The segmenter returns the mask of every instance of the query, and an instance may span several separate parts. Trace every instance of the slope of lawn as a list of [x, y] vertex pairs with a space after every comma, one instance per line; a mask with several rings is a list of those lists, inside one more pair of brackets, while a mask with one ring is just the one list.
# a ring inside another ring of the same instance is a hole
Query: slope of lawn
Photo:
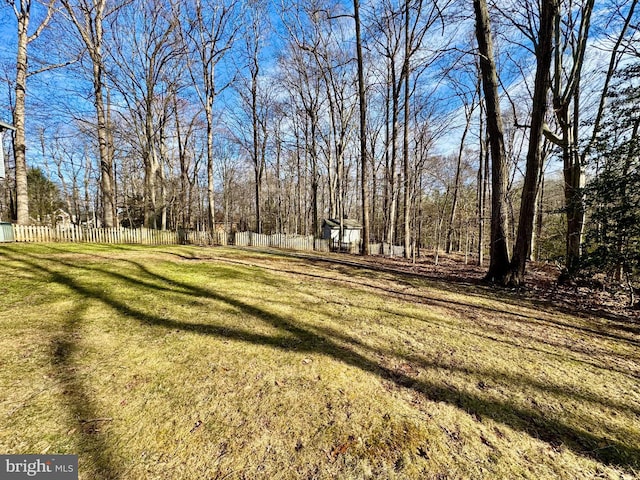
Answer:
[[629, 319], [578, 314], [488, 288], [450, 284], [357, 264], [357, 257], [320, 257], [224, 248], [12, 244], [0, 246], [0, 453], [78, 453], [81, 479], [255, 479], [354, 479], [635, 478], [640, 472], [640, 326]]

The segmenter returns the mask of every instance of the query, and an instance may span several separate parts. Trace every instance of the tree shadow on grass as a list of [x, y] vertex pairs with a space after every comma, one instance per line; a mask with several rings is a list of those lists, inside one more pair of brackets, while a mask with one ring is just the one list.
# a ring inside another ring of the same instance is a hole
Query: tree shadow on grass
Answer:
[[[640, 340], [624, 336], [619, 332], [625, 332], [635, 335], [633, 328], [610, 321], [599, 329], [585, 325], [578, 325], [547, 316], [547, 318], [520, 313], [509, 309], [509, 305], [520, 307], [524, 306], [532, 311], [533, 305], [526, 305], [514, 298], [509, 301], [496, 298], [496, 292], [492, 290], [488, 292], [473, 292], [454, 289], [442, 282], [434, 282], [434, 288], [446, 292], [453, 291], [472, 297], [504, 302], [506, 306], [502, 308], [480, 304], [471, 304], [473, 309], [483, 311], [490, 314], [508, 315], [510, 320], [521, 324], [525, 327], [533, 322], [537, 324], [560, 328], [572, 332], [596, 337], [606, 340], [626, 343], [634, 347], [640, 347]], [[357, 266], [365, 273], [356, 273], [351, 269], [345, 272], [342, 278], [326, 276], [312, 273], [308, 271], [300, 271], [289, 269], [279, 268], [266, 264], [259, 265], [261, 269], [338, 283], [352, 285], [358, 288], [366, 288], [374, 290], [388, 298], [406, 300], [416, 303], [445, 308], [450, 310], [454, 307], [469, 308], [469, 304], [449, 298], [445, 300], [432, 295], [422, 293], [418, 294], [382, 286], [371, 282], [366, 274], [367, 270], [379, 270], [401, 276], [423, 278], [420, 274], [409, 273], [387, 267], [373, 267], [369, 269], [366, 264], [361, 264], [351, 261], [347, 265]], [[257, 266], [249, 262], [240, 261], [223, 257], [214, 257], [205, 259], [245, 266]], [[337, 263], [334, 259], [324, 259], [316, 260], [313, 256], [310, 263]], [[287, 254], [287, 256], [306, 260], [306, 257], [298, 254]], [[575, 315], [577, 313], [566, 310], [559, 313]], [[543, 309], [547, 304], [542, 302], [538, 307]], [[172, 252], [165, 252], [183, 258], [183, 256]], [[530, 339], [535, 341], [539, 339], [531, 335]], [[196, 260], [196, 257], [188, 257], [189, 260]], [[585, 352], [576, 350], [576, 353], [584, 354]], [[521, 331], [519, 334], [527, 335]], [[562, 345], [550, 345], [556, 347]]]
[[[364, 257], [345, 256], [345, 258], [323, 256], [316, 253], [307, 253], [269, 249], [257, 249], [253, 247], [234, 247], [250, 252], [269, 253], [304, 260], [311, 263], [322, 264], [331, 264], [345, 267], [358, 268], [380, 273], [387, 273], [410, 279], [426, 280], [437, 284], [439, 288], [458, 293], [495, 299], [500, 294], [500, 300], [508, 304], [519, 305], [528, 298], [517, 291], [505, 288], [487, 286], [481, 276], [457, 276], [447, 275], [440, 272], [434, 273], [411, 271], [409, 264], [401, 263], [394, 265], [374, 263], [374, 257]], [[640, 317], [635, 319], [600, 308], [588, 307], [590, 308], [556, 299], [536, 298], [536, 304], [541, 308], [554, 310], [562, 313], [586, 317], [595, 316], [609, 320], [608, 328], [634, 334], [640, 334]], [[471, 288], [477, 291], [472, 293]], [[353, 274], [353, 270], [348, 273]]]
[[[52, 339], [52, 353], [51, 363], [54, 369], [54, 375], [62, 387], [66, 405], [70, 417], [69, 424], [70, 432], [78, 432], [79, 438], [76, 448], [81, 457], [81, 462], [79, 466], [83, 472], [90, 473], [93, 478], [113, 479], [118, 478], [118, 470], [110, 457], [106, 434], [103, 430], [104, 425], [112, 420], [98, 415], [98, 408], [86, 387], [74, 364], [74, 355], [78, 348], [78, 343], [81, 339], [82, 318], [87, 307], [83, 304], [75, 307], [63, 325], [62, 331]], [[66, 286], [68, 278], [55, 272], [50, 272], [52, 281]], [[89, 454], [91, 460], [90, 464], [83, 463], [83, 453]]]
[[[21, 262], [33, 271], [48, 275], [52, 281], [67, 287], [83, 297], [98, 300], [122, 315], [148, 325], [255, 344], [287, 351], [319, 354], [372, 374], [403, 388], [409, 389], [433, 401], [440, 401], [457, 407], [477, 418], [486, 417], [556, 446], [564, 445], [578, 454], [605, 463], [628, 469], [640, 469], [640, 449], [636, 446], [630, 446], [613, 439], [599, 436], [582, 429], [570, 426], [557, 419], [547, 416], [532, 408], [527, 408], [496, 399], [486, 399], [479, 395], [447, 385], [415, 378], [399, 370], [387, 366], [375, 358], [376, 351], [371, 350], [372, 355], [361, 353], [351, 346], [348, 337], [340, 337], [331, 331], [315, 331], [301, 326], [293, 319], [279, 315], [207, 288], [175, 280], [151, 271], [148, 267], [134, 262], [147, 279], [143, 280], [103, 269], [101, 273], [126, 282], [148, 288], [222, 302], [237, 309], [246, 315], [271, 325], [280, 332], [275, 335], [266, 335], [232, 327], [181, 321], [165, 318], [142, 311], [120, 300], [101, 289], [88, 286], [70, 276], [43, 265], [37, 255], [27, 260], [23, 251], [11, 259]], [[80, 394], [73, 400], [78, 403], [92, 405], [89, 399]], [[84, 267], [66, 262], [65, 267], [80, 269]], [[70, 385], [82, 391], [82, 384], [74, 385], [72, 378]], [[68, 358], [64, 351], [68, 348], [63, 345], [61, 358]], [[81, 411], [86, 407], [79, 405], [73, 409]], [[98, 458], [93, 459], [99, 465]], [[95, 273], [95, 266], [90, 271]]]
[[[469, 378], [475, 378], [482, 380], [496, 381], [505, 384], [529, 387], [541, 392], [585, 402], [592, 403], [610, 408], [629, 412], [640, 417], [640, 408], [634, 408], [625, 403], [613, 399], [578, 391], [572, 388], [541, 381], [533, 378], [525, 378], [521, 375], [517, 375], [497, 370], [492, 370], [476, 366], [455, 365], [440, 359], [417, 354], [401, 354], [387, 348], [377, 347], [373, 349], [361, 341], [353, 338], [335, 329], [327, 327], [314, 327], [314, 333], [351, 345], [355, 348], [367, 350], [371, 354], [380, 357], [397, 358], [407, 363], [413, 367], [421, 368], [427, 370], [442, 370], [463, 374]], [[468, 336], [469, 332], [453, 327], [461, 333]], [[517, 348], [524, 348], [520, 345], [513, 344]], [[540, 352], [546, 355], [550, 352]]]

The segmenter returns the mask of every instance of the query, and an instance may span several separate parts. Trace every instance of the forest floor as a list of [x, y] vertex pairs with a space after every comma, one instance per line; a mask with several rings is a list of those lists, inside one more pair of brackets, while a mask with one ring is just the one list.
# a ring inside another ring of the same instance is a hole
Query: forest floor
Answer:
[[0, 453], [78, 453], [81, 479], [255, 479], [476, 479], [515, 478], [548, 479], [638, 478], [640, 471], [640, 325], [636, 311], [624, 309], [624, 301], [609, 293], [554, 285], [554, 269], [533, 265], [530, 288], [518, 292], [481, 285], [482, 270], [455, 256], [443, 257], [437, 267], [428, 256], [413, 264], [404, 260], [228, 248], [161, 247], [51, 244], [0, 245], [0, 365]]
[[[602, 279], [581, 279], [563, 284], [558, 282], [561, 270], [557, 264], [545, 262], [529, 262], [527, 266], [526, 285], [517, 291], [520, 298], [530, 298], [560, 308], [572, 309], [578, 314], [585, 312], [611, 318], [626, 318], [631, 322], [640, 322], [640, 310], [629, 306], [629, 292], [626, 285], [607, 283]], [[477, 266], [477, 257], [466, 257], [460, 253], [446, 254], [440, 252], [436, 266], [433, 252], [428, 252], [414, 261], [401, 258], [392, 258], [377, 256], [372, 256], [365, 259], [354, 256], [338, 256], [338, 261], [342, 258], [379, 268], [422, 276], [436, 281], [454, 284], [482, 286], [484, 276], [489, 268], [486, 260], [484, 266]], [[514, 289], [506, 289], [503, 291], [515, 293]]]

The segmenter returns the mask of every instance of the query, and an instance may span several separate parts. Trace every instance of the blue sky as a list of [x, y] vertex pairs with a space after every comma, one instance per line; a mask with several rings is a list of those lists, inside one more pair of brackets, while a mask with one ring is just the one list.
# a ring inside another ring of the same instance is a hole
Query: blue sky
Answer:
[[[49, 72], [30, 78], [28, 82], [29, 134], [29, 147], [30, 162], [35, 163], [39, 161], [39, 146], [36, 131], [47, 124], [50, 132], [57, 130], [62, 134], [71, 127], [73, 117], [84, 117], [90, 120], [94, 116], [90, 84], [74, 72], [78, 66]], [[453, 153], [457, 151], [463, 119], [458, 100], [452, 88], [438, 76], [438, 72], [427, 72], [424, 77], [423, 91], [431, 93], [434, 102], [439, 101], [436, 107], [442, 115], [449, 114], [453, 119], [447, 133], [440, 139], [438, 149], [439, 153]], [[12, 10], [5, 2], [0, 7], [0, 77], [3, 81], [0, 87], [0, 119], [11, 122], [11, 114], [7, 99], [12, 92], [7, 79], [11, 80], [15, 58], [15, 31], [16, 21]], [[601, 71], [606, 59], [599, 48], [605, 35], [619, 28], [616, 24], [603, 24], [601, 12], [607, 9], [609, 2], [598, 2], [598, 13], [594, 17], [594, 36], [588, 52], [586, 71], [595, 76], [587, 84], [583, 92], [587, 106], [590, 95], [589, 87], [597, 87], [599, 83], [597, 72]], [[472, 17], [446, 27], [444, 34], [437, 28], [427, 39], [428, 45], [433, 49], [444, 43], [446, 38], [453, 36], [459, 39], [457, 47], [461, 50], [468, 49], [469, 34], [472, 30]], [[75, 49], [69, 40], [62, 41], [46, 32], [31, 47], [32, 67], [36, 66], [36, 51], [43, 51], [55, 61], [62, 59]], [[526, 80], [521, 79], [514, 64], [525, 62], [521, 53], [509, 67], [504, 69], [503, 83], [513, 97], [526, 97], [523, 81], [531, 82], [532, 69], [525, 70]], [[273, 34], [266, 40], [263, 58], [263, 71], [268, 78], [277, 72], [276, 54], [283, 49], [283, 35]], [[271, 3], [270, 20], [276, 30], [284, 33], [278, 1]], [[217, 100], [220, 108], [232, 105], [236, 101], [233, 90], [229, 90]], [[34, 2], [31, 30], [38, 24], [43, 15], [43, 6]], [[235, 55], [227, 68], [233, 68], [242, 62], [240, 55]], [[341, 5], [344, 11], [350, 13], [352, 8], [351, 2], [344, 0]], [[476, 145], [477, 130], [467, 141]], [[502, 109], [507, 114], [511, 108], [506, 99]], [[439, 68], [445, 68], [448, 60], [442, 60]], [[50, 122], [53, 115], [61, 119], [57, 122]], [[348, 26], [350, 19], [344, 19], [344, 23]]]

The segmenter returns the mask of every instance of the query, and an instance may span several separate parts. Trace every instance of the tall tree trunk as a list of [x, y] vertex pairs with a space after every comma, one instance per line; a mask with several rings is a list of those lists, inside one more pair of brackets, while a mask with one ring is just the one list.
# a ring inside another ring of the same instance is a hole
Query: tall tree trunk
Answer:
[[455, 219], [457, 214], [457, 207], [459, 199], [459, 194], [461, 179], [461, 173], [462, 159], [464, 151], [465, 140], [469, 130], [471, 122], [471, 118], [473, 110], [473, 105], [468, 108], [464, 107], [467, 111], [465, 116], [466, 118], [465, 128], [462, 135], [458, 152], [457, 159], [452, 202], [450, 215], [448, 223], [445, 250], [447, 254], [451, 253]]
[[[485, 224], [485, 210], [488, 187], [488, 155], [486, 149], [486, 133], [484, 123], [484, 102], [480, 99], [480, 114], [479, 137], [479, 162], [477, 182], [478, 210], [478, 265], [482, 266], [484, 262], [484, 244], [485, 240], [484, 236]], [[478, 89], [480, 89], [480, 83], [478, 83]]]
[[299, 234], [302, 230], [302, 220], [303, 216], [302, 201], [302, 191], [301, 187], [302, 177], [302, 158], [299, 134], [295, 136], [296, 146], [295, 152], [296, 160], [296, 180], [294, 188], [295, 205], [294, 214], [295, 214], [294, 221], [294, 233]]
[[15, 175], [17, 223], [26, 226], [29, 222], [29, 203], [27, 179], [25, 130], [25, 104], [28, 63], [27, 51], [28, 39], [28, 30], [30, 15], [30, 1], [25, 9], [22, 4], [22, 12], [16, 12], [18, 23], [18, 39], [16, 65], [15, 106], [13, 114], [13, 122], [15, 129], [13, 146], [15, 161]]
[[189, 188], [188, 167], [188, 163], [185, 150], [186, 142], [182, 135], [182, 128], [178, 105], [178, 100], [176, 92], [172, 92], [173, 107], [175, 114], [174, 118], [176, 135], [176, 140], [178, 151], [178, 157], [180, 169], [180, 194], [179, 198], [180, 210], [180, 219], [179, 224], [180, 228], [186, 229], [190, 227], [190, 222], [188, 214], [188, 206], [189, 202], [188, 195]]
[[283, 218], [283, 203], [282, 192], [283, 188], [281, 176], [282, 139], [280, 137], [280, 131], [279, 129], [276, 141], [276, 163], [275, 170], [277, 194], [276, 205], [276, 233], [280, 234], [285, 233], [283, 226], [284, 225]]
[[84, 162], [85, 160], [84, 183], [84, 205], [86, 216], [87, 224], [91, 224], [92, 226], [97, 227], [97, 220], [95, 210], [91, 208], [91, 181], [92, 171], [91, 162], [89, 158], [85, 156]]
[[240, 2], [233, 0], [226, 2], [196, 0], [193, 4], [193, 10], [187, 9], [187, 17], [183, 23], [190, 26], [186, 30], [186, 35], [197, 60], [193, 65], [198, 67], [189, 70], [196, 87], [196, 91], [205, 112], [207, 135], [207, 167], [207, 184], [206, 189], [207, 217], [206, 222], [211, 232], [215, 232], [215, 196], [213, 128], [213, 108], [216, 97], [223, 90], [227, 88], [229, 84], [218, 89], [216, 83], [216, 66], [229, 51], [234, 41], [238, 31], [236, 22], [241, 21], [236, 9]]
[[160, 185], [160, 224], [159, 228], [162, 230], [166, 230], [168, 227], [167, 223], [168, 219], [167, 191], [166, 184], [166, 180], [164, 170], [164, 165], [160, 161], [158, 171], [158, 177]]
[[157, 228], [157, 199], [156, 195], [157, 177], [157, 156], [154, 140], [151, 106], [149, 99], [146, 106], [144, 132], [144, 145], [143, 158], [145, 169], [144, 209], [145, 227], [153, 229]]
[[540, 24], [536, 49], [537, 66], [534, 86], [533, 107], [525, 176], [522, 194], [517, 236], [511, 268], [509, 283], [517, 286], [523, 284], [527, 259], [530, 257], [537, 197], [543, 156], [541, 143], [543, 138], [543, 128], [547, 107], [547, 96], [550, 86], [550, 70], [553, 53], [553, 40], [554, 22], [559, 9], [558, 0], [542, 0], [540, 16]]
[[109, 147], [107, 127], [107, 120], [103, 87], [103, 79], [101, 53], [99, 49], [96, 54], [100, 56], [100, 61], [94, 61], [93, 66], [95, 106], [96, 108], [98, 137], [100, 161], [100, 182], [102, 197], [102, 217], [104, 226], [109, 228], [114, 226], [114, 220], [113, 213], [115, 210], [115, 204], [113, 196], [113, 183], [112, 185], [113, 171], [112, 158], [109, 152]]
[[391, 110], [390, 106], [391, 100], [391, 87], [390, 74], [391, 66], [387, 70], [387, 82], [386, 86], [384, 127], [385, 131], [384, 154], [385, 162], [384, 166], [383, 183], [384, 190], [382, 212], [382, 242], [387, 242], [387, 231], [390, 220], [391, 202], [392, 204], [391, 186], [393, 175], [389, 173], [391, 168], [391, 133], [390, 126]]
[[[13, 123], [15, 130], [13, 138], [13, 146], [15, 165], [15, 199], [16, 203], [15, 216], [18, 224], [25, 225], [29, 223], [29, 205], [26, 156], [25, 109], [28, 72], [28, 44], [38, 38], [51, 19], [54, 11], [54, 0], [50, 0], [45, 17], [32, 35], [28, 35], [32, 0], [21, 0], [18, 5], [14, 1], [7, 2], [13, 9], [17, 22], [17, 44], [16, 65], [15, 104], [13, 112]], [[4, 162], [4, 158], [0, 158], [0, 162]]]
[[492, 163], [491, 167], [492, 177], [492, 205], [490, 247], [490, 263], [489, 270], [485, 278], [488, 281], [502, 283], [509, 270], [509, 258], [507, 234], [508, 230], [506, 193], [507, 189], [507, 171], [502, 120], [499, 101], [497, 72], [493, 50], [493, 43], [489, 15], [486, 0], [473, 0], [476, 22], [476, 34], [480, 56], [480, 66], [483, 90], [486, 104], [487, 126]]
[[318, 199], [319, 182], [318, 161], [317, 130], [317, 118], [315, 110], [309, 109], [310, 123], [310, 141], [311, 145], [310, 149], [311, 169], [311, 228], [313, 236], [319, 236], [319, 230]]
[[370, 251], [369, 242], [370, 230], [369, 207], [368, 175], [367, 160], [367, 139], [366, 110], [366, 98], [364, 80], [364, 71], [362, 45], [361, 26], [359, 8], [359, 0], [353, 0], [354, 10], [354, 16], [356, 35], [357, 65], [360, 124], [360, 155], [361, 179], [362, 213], [363, 228], [362, 233], [362, 244], [361, 251], [362, 255], [369, 255]]
[[[562, 38], [561, 31], [562, 20], [559, 9], [555, 17], [554, 47], [555, 51], [553, 97], [554, 111], [561, 130], [561, 137], [549, 135], [550, 139], [562, 148], [563, 168], [565, 187], [565, 208], [567, 219], [566, 246], [566, 267], [568, 275], [574, 275], [579, 268], [583, 238], [585, 215], [583, 192], [585, 178], [578, 148], [578, 116], [571, 116], [571, 103], [577, 109], [578, 95], [587, 42], [590, 30], [590, 22], [595, 0], [587, 0], [581, 8], [581, 20], [578, 32], [566, 33], [574, 38], [569, 42]], [[566, 46], [571, 45], [573, 49], [571, 56], [572, 65], [569, 72], [565, 71], [563, 64], [567, 57]]]
[[[264, 178], [267, 173], [266, 164], [266, 153], [268, 137], [268, 133], [267, 129], [268, 125], [267, 122], [268, 122], [267, 118], [263, 118], [260, 123], [261, 127], [261, 138], [259, 155], [262, 175], [261, 182], [265, 180]], [[271, 203], [269, 199], [269, 189], [267, 189], [266, 205], [268, 206]], [[266, 182], [267, 186], [270, 184], [267, 177]], [[264, 233], [264, 226], [262, 226], [261, 233]]]
[[214, 177], [214, 164], [213, 141], [213, 98], [207, 98], [205, 111], [207, 126], [207, 223], [211, 232], [215, 233], [215, 200]]
[[110, 221], [112, 226], [117, 226], [119, 222], [117, 211], [118, 188], [117, 175], [117, 167], [115, 157], [115, 147], [113, 135], [114, 126], [112, 120], [112, 106], [110, 90], [108, 87], [105, 87], [106, 93], [106, 127], [107, 145], [109, 172], [109, 184], [107, 187], [108, 197], [106, 201], [111, 210], [111, 219], [105, 217], [105, 224]]
[[[102, 51], [103, 33], [103, 23], [106, 0], [96, 0], [91, 3], [81, 0], [73, 3], [69, 0], [62, 0], [62, 3], [88, 51], [92, 64], [92, 75], [94, 102], [96, 113], [98, 142], [100, 161], [100, 187], [103, 210], [102, 215], [103, 226], [114, 227], [114, 213], [116, 209], [113, 191], [113, 158], [110, 152], [108, 128], [107, 110], [105, 104], [104, 83], [105, 71]], [[81, 15], [76, 13], [76, 7]]]
[[251, 105], [252, 127], [252, 157], [254, 169], [255, 216], [255, 231], [262, 234], [261, 197], [262, 177], [263, 175], [261, 157], [260, 159], [260, 148], [258, 108], [258, 83], [259, 69], [258, 56], [257, 49], [252, 52], [253, 56], [251, 60], [252, 64], [251, 71]]
[[410, 27], [410, 0], [405, 0], [405, 23], [404, 27], [405, 33], [404, 58], [404, 64], [403, 68], [404, 76], [404, 103], [403, 108], [404, 112], [403, 139], [403, 172], [404, 176], [403, 189], [404, 251], [404, 257], [408, 260], [411, 256], [411, 236], [410, 221], [411, 217], [410, 198], [410, 188], [409, 147], [409, 132], [410, 104], [409, 100], [410, 94], [409, 90], [410, 84]]
[[[373, 219], [374, 229], [374, 237], [376, 242], [380, 242], [381, 239], [383, 239], [381, 227], [381, 222], [378, 217], [380, 216], [378, 212], [378, 203], [376, 200], [378, 189], [378, 175], [374, 165], [373, 164], [371, 169], [372, 173], [372, 186], [373, 198], [371, 204], [371, 218]], [[375, 157], [371, 154], [369, 158], [373, 159]]]
[[167, 181], [165, 171], [165, 164], [168, 163], [168, 151], [166, 142], [165, 129], [168, 113], [165, 104], [165, 109], [164, 116], [161, 120], [161, 126], [159, 130], [159, 147], [158, 176], [160, 192], [160, 229], [164, 231], [168, 229], [168, 214]]
[[392, 93], [391, 102], [391, 132], [390, 145], [386, 146], [391, 150], [389, 168], [387, 173], [388, 191], [389, 200], [386, 240], [390, 245], [394, 245], [396, 234], [396, 225], [398, 201], [398, 193], [399, 185], [397, 182], [398, 177], [397, 170], [397, 164], [398, 148], [397, 144], [398, 138], [399, 96], [399, 90], [396, 86], [396, 77], [394, 68], [392, 65], [392, 76], [391, 81], [392, 85], [391, 89]]
[[528, 261], [537, 261], [539, 250], [539, 244], [538, 240], [542, 229], [542, 225], [544, 194], [544, 168], [545, 154], [543, 151], [543, 157], [540, 168], [541, 167], [538, 180], [538, 184], [535, 202], [535, 207], [533, 217], [533, 229], [529, 254]]
[[545, 189], [545, 183], [544, 170], [540, 177], [540, 183], [537, 202], [537, 211], [535, 221], [536, 226], [533, 238], [533, 243], [531, 248], [532, 252], [532, 260], [537, 261], [540, 259], [541, 249], [541, 240], [544, 223], [544, 203], [545, 199], [544, 195]]
[[567, 217], [567, 227], [568, 231], [566, 239], [567, 261], [567, 270], [574, 273], [579, 268], [584, 232], [585, 211], [583, 203], [583, 189], [585, 185], [584, 176], [581, 166], [572, 163], [564, 170], [565, 180], [565, 197]]

